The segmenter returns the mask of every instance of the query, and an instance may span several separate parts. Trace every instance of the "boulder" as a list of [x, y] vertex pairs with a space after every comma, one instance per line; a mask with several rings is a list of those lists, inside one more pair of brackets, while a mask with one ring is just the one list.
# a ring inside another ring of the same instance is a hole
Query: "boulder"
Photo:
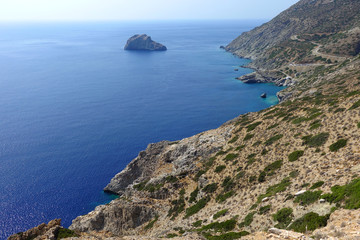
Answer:
[[261, 94], [260, 98], [261, 97], [262, 98], [266, 98], [268, 96], [266, 95], [268, 94], [265, 93]]
[[126, 50], [136, 50], [155, 51], [165, 51], [167, 50], [166, 46], [163, 45], [152, 40], [151, 37], [146, 35], [147, 34], [144, 34], [140, 35], [135, 35], [128, 39], [128, 40], [124, 48]]

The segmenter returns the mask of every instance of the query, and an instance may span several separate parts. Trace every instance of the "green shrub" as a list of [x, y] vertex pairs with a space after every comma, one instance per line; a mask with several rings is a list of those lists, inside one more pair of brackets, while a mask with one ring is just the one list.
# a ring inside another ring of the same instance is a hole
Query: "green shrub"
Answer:
[[273, 216], [274, 221], [276, 221], [279, 223], [275, 225], [276, 228], [285, 229], [291, 222], [293, 218], [293, 210], [290, 208], [283, 208], [279, 210]]
[[209, 160], [204, 163], [205, 167], [211, 168], [209, 167], [213, 166], [214, 163], [216, 159], [215, 157], [211, 157]]
[[178, 236], [178, 235], [174, 233], [170, 233], [166, 235], [166, 238], [173, 238]]
[[292, 178], [296, 178], [299, 174], [299, 171], [297, 170], [295, 170], [293, 171], [288, 175]]
[[325, 227], [329, 218], [329, 215], [321, 216], [320, 217], [317, 213], [311, 212], [309, 212], [302, 217], [296, 220], [290, 225], [289, 229], [293, 230], [297, 232], [305, 233], [307, 231], [312, 231], [318, 228]]
[[212, 236], [212, 235], [207, 233], [205, 234], [204, 235], [206, 239], [211, 240], [231, 240], [238, 239], [242, 237], [250, 234], [249, 232], [243, 231], [241, 232], [231, 232], [216, 236]]
[[235, 193], [234, 191], [230, 191], [224, 194], [221, 194], [216, 197], [216, 201], [220, 203], [224, 202], [224, 201], [234, 195]]
[[195, 176], [195, 180], [197, 181], [202, 175], [206, 173], [206, 171], [204, 170], [199, 170]]
[[360, 128], [360, 121], [357, 125], [358, 128]]
[[215, 220], [220, 217], [224, 216], [228, 211], [228, 209], [224, 209], [222, 210], [221, 210], [213, 215], [213, 219]]
[[330, 151], [335, 152], [339, 150], [341, 148], [345, 147], [347, 143], [347, 140], [345, 139], [340, 139], [329, 147]]
[[254, 137], [254, 134], [247, 134], [244, 138], [243, 140], [245, 141], [249, 140]]
[[60, 239], [72, 237], [78, 237], [80, 236], [73, 231], [69, 229], [64, 228], [60, 228], [58, 231], [56, 238], [56, 239]]
[[319, 181], [315, 183], [311, 186], [310, 190], [311, 189], [315, 189], [321, 187], [324, 183], [324, 181]]
[[250, 175], [249, 180], [250, 183], [255, 181], [256, 180], [256, 176], [251, 176]]
[[266, 146], [268, 146], [272, 144], [276, 141], [282, 138], [284, 136], [281, 134], [277, 134], [279, 135], [276, 135], [268, 139], [265, 143]]
[[326, 143], [329, 137], [329, 133], [326, 133], [324, 132], [317, 135], [313, 136], [312, 135], [306, 136], [302, 138], [305, 144], [311, 147], [319, 147]]
[[217, 232], [226, 232], [230, 231], [234, 229], [236, 225], [236, 221], [235, 219], [231, 219], [223, 222], [214, 222], [204, 226], [200, 229], [200, 231], [213, 230]]
[[195, 201], [197, 196], [199, 192], [199, 188], [198, 187], [192, 192], [191, 192], [189, 200], [189, 203], [191, 203]]
[[306, 191], [306, 192], [302, 194], [297, 196], [294, 202], [299, 203], [304, 206], [309, 205], [317, 201], [320, 197], [322, 193], [322, 191], [313, 191], [315, 192], [310, 191]]
[[155, 223], [156, 222], [157, 222], [159, 217], [157, 216], [156, 215], [155, 219], [154, 219], [147, 224], [144, 228], [146, 230], [151, 229]]
[[360, 100], [359, 100], [353, 104], [349, 109], [350, 110], [352, 110], [358, 108], [360, 105]]
[[214, 171], [215, 173], [219, 173], [225, 169], [227, 167], [224, 165], [220, 165], [219, 167], [218, 165]]
[[249, 132], [253, 130], [259, 125], [263, 122], [256, 122], [247, 126], [247, 132]]
[[271, 207], [271, 205], [267, 205], [262, 207], [259, 209], [259, 214], [263, 215], [264, 214], [270, 211]]
[[263, 183], [261, 182], [265, 182], [266, 178], [266, 172], [262, 171], [259, 175], [258, 180], [258, 182]]
[[241, 145], [239, 146], [234, 150], [239, 151], [240, 151], [245, 148], [246, 145]]
[[272, 125], [267, 128], [269, 130], [274, 128], [278, 126], [279, 126], [278, 122], [277, 124]]
[[232, 189], [235, 185], [235, 184], [231, 178], [232, 177], [227, 176], [223, 181], [222, 186], [224, 189], [224, 191], [228, 191]]
[[278, 184], [276, 184], [271, 186], [267, 189], [265, 194], [262, 194], [258, 196], [258, 201], [256, 202], [260, 203], [264, 197], [270, 197], [276, 194], [276, 193], [285, 191], [286, 189], [291, 183], [289, 178], [285, 178]]
[[250, 209], [251, 210], [253, 210], [257, 208], [258, 204], [257, 205], [256, 203], [252, 205]]
[[347, 209], [356, 209], [360, 208], [360, 178], [356, 179], [355, 179], [348, 184], [341, 186], [337, 185], [332, 187], [331, 189], [332, 193], [325, 194], [320, 197], [325, 198], [328, 202], [333, 203], [343, 203], [343, 207]]
[[305, 151], [299, 150], [297, 150], [295, 151], [290, 154], [289, 153], [288, 160], [291, 162], [293, 162], [297, 160], [302, 156], [303, 156], [304, 152]]
[[177, 177], [170, 175], [172, 176], [167, 176], [165, 180], [167, 183], [174, 183], [178, 181]]
[[265, 167], [264, 171], [268, 173], [271, 172], [276, 171], [274, 170], [280, 169], [283, 164], [283, 161], [282, 160], [278, 160], [270, 164]]
[[235, 159], [238, 155], [239, 154], [235, 154], [231, 153], [229, 154], [227, 154], [224, 160], [227, 161], [231, 161]]
[[201, 210], [201, 209], [205, 207], [207, 203], [210, 199], [206, 197], [201, 199], [196, 203], [196, 204], [186, 209], [186, 213], [185, 218], [187, 218], [195, 214]]
[[199, 220], [195, 222], [191, 225], [194, 227], [200, 227], [202, 224], [202, 220]]
[[237, 141], [239, 137], [240, 136], [236, 136], [232, 138], [228, 143], [233, 143]]
[[217, 187], [217, 183], [211, 183], [213, 184], [209, 184], [204, 187], [202, 191], [206, 192], [207, 193], [212, 193], [216, 191], [218, 186]]
[[245, 217], [243, 222], [239, 224], [240, 229], [241, 227], [250, 226], [253, 221], [253, 217], [256, 213], [257, 212], [252, 212], [250, 213]]

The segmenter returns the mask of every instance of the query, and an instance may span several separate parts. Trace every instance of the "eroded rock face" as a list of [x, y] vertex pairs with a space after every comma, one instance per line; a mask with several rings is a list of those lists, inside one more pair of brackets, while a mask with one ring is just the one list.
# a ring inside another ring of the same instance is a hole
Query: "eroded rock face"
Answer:
[[138, 35], [139, 34], [132, 36], [127, 42], [124, 48], [126, 50], [137, 50], [156, 51], [165, 51], [167, 50], [166, 46], [163, 45], [152, 40], [150, 36], [145, 35], [147, 34]]
[[7, 240], [18, 240], [39, 239], [55, 239], [57, 233], [60, 228], [61, 223], [61, 219], [56, 219], [51, 221], [47, 224], [43, 223], [38, 226], [28, 230], [25, 232], [18, 233], [10, 236]]
[[150, 220], [157, 215], [157, 205], [153, 202], [147, 201], [147, 200], [135, 202], [130, 201], [121, 199], [117, 199], [106, 205], [101, 205], [95, 208], [95, 210], [86, 215], [80, 216], [73, 220], [72, 225], [68, 228], [75, 231], [84, 232], [98, 231], [107, 232], [117, 235], [128, 234], [135, 234], [130, 231]]
[[189, 138], [184, 139], [178, 142], [174, 142], [164, 141], [152, 144], [149, 144], [146, 150], [139, 153], [139, 155], [122, 171], [116, 175], [104, 189], [104, 191], [111, 192], [119, 195], [123, 195], [127, 187], [135, 183], [136, 183], [153, 178], [159, 177], [158, 170], [162, 168], [160, 166], [169, 165], [170, 169], [167, 173], [161, 172], [165, 175], [179, 175], [188, 173], [195, 169], [196, 159], [199, 157], [205, 157], [219, 150], [230, 137], [233, 126], [229, 125], [226, 125], [218, 129], [207, 131]]

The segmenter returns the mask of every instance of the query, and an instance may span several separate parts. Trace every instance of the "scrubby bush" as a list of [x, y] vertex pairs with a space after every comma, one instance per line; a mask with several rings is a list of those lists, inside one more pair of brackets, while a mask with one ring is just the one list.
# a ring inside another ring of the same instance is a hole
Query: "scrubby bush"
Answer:
[[241, 231], [243, 232], [231, 232], [216, 236], [212, 236], [212, 235], [208, 233], [204, 233], [204, 237], [209, 240], [231, 240], [238, 239], [242, 237], [250, 234], [250, 233], [246, 231]]
[[295, 151], [290, 154], [289, 153], [288, 160], [291, 162], [293, 162], [297, 160], [302, 156], [303, 156], [304, 152], [305, 151], [299, 150], [297, 150]]
[[274, 226], [278, 228], [284, 229], [290, 224], [293, 218], [293, 210], [290, 208], [282, 208], [273, 215], [273, 219], [279, 223]]
[[299, 203], [304, 206], [309, 205], [313, 203], [319, 199], [322, 193], [322, 191], [313, 191], [315, 192], [310, 191], [306, 191], [306, 192], [302, 194], [297, 196], [294, 202]]
[[247, 131], [249, 132], [253, 130], [259, 125], [263, 122], [256, 122], [254, 123], [253, 123], [247, 126]]
[[236, 225], [236, 221], [235, 219], [231, 219], [223, 222], [214, 222], [204, 226], [200, 229], [201, 231], [212, 230], [216, 231], [217, 232], [226, 232], [230, 231], [234, 229]]
[[257, 212], [252, 212], [250, 213], [245, 217], [243, 222], [239, 224], [240, 229], [241, 227], [250, 226], [253, 221], [253, 217], [256, 213]]
[[335, 152], [339, 150], [341, 148], [345, 147], [347, 143], [347, 140], [345, 139], [340, 139], [329, 147], [330, 151]]
[[324, 181], [319, 181], [315, 183], [311, 186], [310, 190], [311, 189], [315, 189], [321, 187], [324, 183]]
[[220, 165], [219, 167], [218, 165], [214, 171], [215, 173], [219, 173], [225, 169], [227, 167], [224, 165]]
[[201, 210], [201, 209], [205, 207], [207, 203], [210, 199], [206, 197], [200, 200], [194, 205], [186, 209], [186, 213], [185, 218], [187, 218], [195, 214]]
[[244, 138], [243, 140], [245, 141], [249, 140], [254, 137], [254, 134], [247, 134]]
[[264, 169], [265, 172], [269, 173], [281, 168], [282, 164], [283, 166], [283, 162], [282, 160], [278, 160], [266, 166]]
[[343, 207], [347, 209], [356, 209], [360, 208], [360, 178], [356, 179], [355, 179], [348, 184], [341, 186], [337, 185], [332, 187], [331, 189], [332, 193], [325, 194], [320, 197], [325, 198], [328, 202], [333, 203], [343, 203]]
[[233, 137], [229, 142], [229, 143], [233, 143], [237, 141], [239, 137], [239, 135], [238, 137], [237, 135]]
[[265, 143], [266, 146], [268, 146], [272, 144], [276, 141], [277, 141], [283, 137], [283, 135], [281, 134], [277, 134], [279, 135], [276, 135], [268, 139]]
[[264, 214], [270, 211], [271, 207], [271, 205], [267, 205], [262, 207], [259, 209], [259, 214], [263, 215]]
[[192, 224], [193, 227], [200, 227], [202, 224], [202, 220], [199, 220], [193, 223]]
[[221, 210], [213, 215], [213, 219], [215, 220], [220, 217], [224, 216], [228, 211], [228, 209], [224, 209], [222, 210]]
[[195, 201], [197, 196], [199, 192], [199, 188], [198, 187], [192, 192], [191, 192], [189, 200], [189, 203], [191, 203]]
[[360, 100], [359, 100], [353, 104], [349, 109], [350, 110], [352, 110], [358, 108], [360, 105]]
[[217, 183], [211, 183], [213, 184], [209, 184], [204, 187], [202, 191], [206, 192], [207, 193], [212, 193], [216, 191], [218, 186], [217, 187]]
[[263, 183], [261, 182], [265, 182], [266, 178], [266, 174], [263, 170], [259, 175], [258, 180], [258, 182]]
[[58, 231], [56, 238], [57, 239], [61, 239], [73, 237], [78, 237], [80, 236], [73, 231], [69, 229], [64, 228], [60, 228]]
[[358, 128], [360, 128], [360, 121], [357, 125]]
[[266, 197], [270, 197], [276, 194], [276, 193], [285, 191], [287, 187], [291, 184], [291, 182], [289, 178], [285, 178], [278, 184], [276, 184], [271, 186], [267, 189], [265, 194], [261, 194], [258, 198], [258, 203], [262, 201], [262, 199]]
[[228, 191], [232, 189], [235, 185], [235, 184], [231, 178], [232, 177], [227, 176], [223, 181], [222, 186], [224, 189], [224, 191]]
[[230, 191], [224, 194], [221, 194], [216, 197], [216, 201], [220, 203], [224, 202], [224, 201], [234, 195], [235, 193], [234, 191]]
[[148, 223], [144, 228], [146, 230], [151, 229], [155, 223], [156, 222], [157, 222], [159, 217], [157, 215], [153, 220]]
[[224, 160], [227, 161], [231, 161], [235, 159], [238, 155], [239, 154], [229, 153], [231, 154], [227, 154]]
[[305, 136], [302, 138], [304, 142], [304, 144], [309, 146], [312, 147], [319, 147], [326, 143], [329, 137], [329, 133], [324, 132], [319, 134], [318, 134], [314, 136], [311, 135]]
[[312, 231], [318, 228], [325, 227], [329, 218], [329, 215], [321, 216], [319, 216], [319, 214], [313, 212], [309, 212], [302, 217], [296, 220], [290, 225], [289, 229], [293, 230], [297, 232], [305, 233], [307, 231]]
[[297, 170], [293, 170], [295, 171], [290, 172], [289, 176], [292, 178], [296, 178], [299, 174], [299, 171]]

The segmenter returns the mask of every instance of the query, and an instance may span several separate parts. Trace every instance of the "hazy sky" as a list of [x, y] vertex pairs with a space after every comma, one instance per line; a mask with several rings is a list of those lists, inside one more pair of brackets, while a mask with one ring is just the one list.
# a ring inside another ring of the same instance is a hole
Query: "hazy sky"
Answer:
[[279, 13], [298, 1], [299, 0], [0, 0], [0, 21], [17, 20], [15, 21], [30, 20], [36, 21], [41, 20], [142, 20], [151, 19], [260, 19], [265, 19], [274, 17]]

